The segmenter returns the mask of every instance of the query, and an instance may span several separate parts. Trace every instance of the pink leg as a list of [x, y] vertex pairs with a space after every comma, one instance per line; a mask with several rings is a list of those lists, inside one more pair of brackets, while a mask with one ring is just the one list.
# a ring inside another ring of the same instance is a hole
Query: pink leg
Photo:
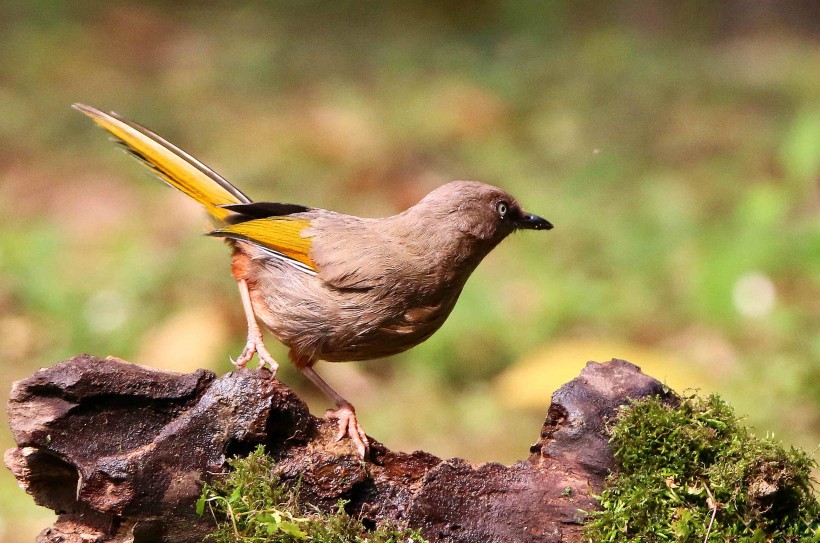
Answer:
[[313, 362], [304, 363], [294, 360], [297, 369], [310, 380], [335, 403], [338, 409], [326, 411], [325, 418], [337, 420], [339, 430], [335, 440], [338, 441], [347, 436], [352, 440], [360, 456], [364, 459], [369, 451], [369, 442], [366, 434], [356, 418], [355, 407], [342, 397], [326, 382], [320, 377], [312, 367]]
[[257, 353], [260, 361], [260, 368], [267, 366], [274, 376], [278, 369], [278, 364], [273, 358], [264, 346], [262, 335], [254, 314], [247, 282], [243, 279], [239, 279], [238, 285], [245, 313], [247, 319], [248, 331], [247, 342], [242, 352], [236, 360], [231, 362], [237, 367], [242, 369], [252, 358], [255, 352]]

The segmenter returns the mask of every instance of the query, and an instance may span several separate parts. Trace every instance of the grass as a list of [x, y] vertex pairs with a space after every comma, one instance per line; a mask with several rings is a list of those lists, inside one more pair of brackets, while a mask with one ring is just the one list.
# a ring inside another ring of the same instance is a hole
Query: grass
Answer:
[[[817, 543], [820, 539], [820, 502], [815, 495], [811, 473], [817, 462], [801, 450], [784, 447], [770, 438], [758, 438], [737, 418], [732, 407], [716, 395], [701, 397], [692, 394], [673, 407], [653, 397], [622, 407], [611, 430], [611, 444], [619, 469], [610, 476], [599, 500], [603, 510], [592, 512], [584, 533], [589, 542], [602, 543], [696, 542], [700, 541], [749, 543], [780, 542]], [[231, 471], [224, 479], [205, 486], [196, 511], [201, 515], [211, 513], [218, 525], [210, 537], [215, 543], [290, 542], [374, 543], [425, 542], [417, 532], [387, 522], [370, 530], [345, 510], [345, 501], [340, 501], [333, 512], [324, 512], [298, 499], [298, 488], [287, 488], [274, 471], [274, 464], [261, 446], [247, 457], [230, 460]]]
[[215, 543], [294, 543], [298, 542], [331, 543], [426, 543], [417, 532], [400, 527], [393, 523], [381, 523], [371, 530], [365, 527], [361, 521], [345, 511], [345, 502], [340, 500], [334, 512], [324, 512], [309, 504], [300, 503], [297, 490], [286, 487], [274, 472], [274, 462], [263, 453], [265, 449], [261, 446], [247, 457], [234, 459], [229, 462], [232, 469], [225, 479], [204, 486], [202, 495], [197, 503], [197, 513], [203, 515], [209, 512], [217, 522], [217, 528], [209, 537]]
[[811, 472], [816, 463], [805, 453], [794, 448], [788, 449], [769, 438], [757, 438], [739, 420], [730, 406], [718, 396], [699, 397], [693, 395], [683, 399], [678, 406], [669, 406], [656, 399], [646, 399], [622, 408], [611, 430], [611, 442], [618, 466], [618, 472], [610, 476], [599, 499], [604, 510], [592, 514], [585, 533], [589, 541], [631, 543], [712, 541], [746, 543], [779, 542], [820, 542], [820, 505], [814, 493]]

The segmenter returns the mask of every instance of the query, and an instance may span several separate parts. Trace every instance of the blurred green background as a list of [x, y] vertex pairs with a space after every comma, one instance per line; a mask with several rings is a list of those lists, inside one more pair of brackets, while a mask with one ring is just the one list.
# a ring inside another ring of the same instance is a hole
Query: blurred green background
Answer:
[[[809, 1], [592, 2], [487, 0], [476, 2], [288, 2], [233, 4], [0, 1], [0, 400], [5, 403], [12, 382], [82, 351], [185, 372], [202, 366], [223, 373], [244, 343], [244, 318], [224, 245], [200, 235], [209, 226], [203, 212], [181, 195], [158, 184], [69, 105], [78, 100], [143, 123], [210, 165], [256, 199], [295, 202], [373, 217], [398, 212], [449, 179], [474, 179], [500, 185], [557, 226], [552, 232], [519, 234], [506, 241], [479, 267], [446, 325], [424, 345], [388, 361], [318, 366], [321, 373], [357, 406], [365, 429], [390, 447], [504, 462], [524, 458], [537, 436], [553, 390], [577, 374], [586, 361], [625, 357], [679, 390], [689, 387], [722, 393], [755, 428], [818, 455], [820, 423], [820, 3]], [[5, 469], [0, 470], [0, 542], [27, 541], [49, 522], [49, 513], [34, 506]], [[280, 375], [321, 414], [330, 403], [285, 363]], [[287, 353], [271, 339], [268, 345], [282, 362]], [[11, 434], [1, 430], [0, 447], [12, 447]]]

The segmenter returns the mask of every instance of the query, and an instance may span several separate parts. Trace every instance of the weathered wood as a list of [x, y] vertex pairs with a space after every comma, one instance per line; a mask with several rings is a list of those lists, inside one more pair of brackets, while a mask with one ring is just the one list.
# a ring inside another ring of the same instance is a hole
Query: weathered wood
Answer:
[[604, 423], [629, 398], [666, 394], [661, 384], [628, 362], [589, 363], [579, 376], [555, 393], [539, 441], [530, 448], [530, 457], [509, 467], [493, 463], [474, 466], [461, 459], [444, 460], [423, 452], [392, 452], [374, 440], [370, 458], [362, 463], [347, 440], [334, 442], [335, 424], [310, 415], [306, 406], [289, 388], [263, 371], [242, 370], [219, 377], [203, 369], [186, 375], [145, 368], [115, 359], [101, 359], [83, 355], [42, 370], [14, 385], [8, 406], [11, 427], [18, 446], [5, 452], [5, 463], [36, 502], [59, 513], [56, 525], [41, 532], [38, 542], [200, 542], [212, 528], [212, 519], [195, 515], [194, 506], [203, 482], [224, 473], [226, 457], [246, 453], [262, 443], [276, 460], [278, 470], [285, 481], [300, 481], [302, 500], [330, 510], [342, 498], [348, 501], [349, 510], [369, 520], [394, 519], [420, 529], [431, 542], [579, 542], [584, 513], [597, 505], [591, 495], [598, 492], [612, 464]]

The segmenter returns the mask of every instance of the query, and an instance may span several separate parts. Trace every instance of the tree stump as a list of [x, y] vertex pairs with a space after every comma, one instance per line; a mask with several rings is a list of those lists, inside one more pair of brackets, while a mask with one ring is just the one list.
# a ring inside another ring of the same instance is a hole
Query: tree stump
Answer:
[[462, 459], [444, 460], [425, 452], [392, 452], [373, 439], [370, 456], [363, 462], [348, 441], [335, 442], [336, 424], [312, 416], [304, 402], [265, 370], [241, 370], [218, 377], [206, 370], [180, 374], [143, 367], [112, 358], [102, 359], [82, 354], [14, 383], [8, 406], [10, 424], [18, 446], [5, 452], [5, 464], [37, 503], [58, 513], [58, 521], [39, 535], [38, 542], [200, 542], [213, 527], [213, 519], [194, 514], [202, 483], [222, 475], [228, 457], [245, 454], [264, 443], [284, 481], [300, 481], [301, 500], [330, 511], [341, 498], [348, 501], [347, 509], [369, 523], [388, 518], [418, 529], [430, 542], [535, 543], [580, 541], [585, 512], [597, 508], [593, 497], [614, 465], [604, 424], [627, 400], [654, 394], [671, 398], [658, 381], [641, 373], [638, 367], [624, 361], [590, 362], [579, 376], [554, 393], [538, 442], [531, 446], [529, 457], [509, 467], [494, 463], [473, 465]]

